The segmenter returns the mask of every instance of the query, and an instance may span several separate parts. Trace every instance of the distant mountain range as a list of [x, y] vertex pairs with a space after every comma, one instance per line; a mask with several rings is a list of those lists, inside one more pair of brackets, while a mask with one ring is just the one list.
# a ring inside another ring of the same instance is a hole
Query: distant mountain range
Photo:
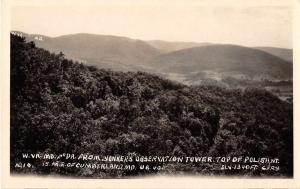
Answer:
[[51, 37], [35, 34], [28, 34], [21, 32], [15, 31], [13, 32], [25, 37], [27, 41], [34, 41], [37, 46], [56, 53], [61, 51], [69, 58], [87, 64], [94, 65], [100, 68], [107, 68], [119, 71], [143, 71], [155, 73], [165, 76], [167, 78], [188, 84], [195, 84], [199, 80], [206, 78], [220, 80], [225, 77], [231, 76], [238, 78], [243, 78], [260, 79], [264, 78], [271, 79], [292, 79], [292, 50], [269, 47], [256, 47], [252, 48], [234, 45], [226, 45], [207, 43], [181, 42], [172, 42], [155, 40], [153, 41], [145, 41], [116, 36], [87, 34], [74, 34], [55, 37]]
[[181, 50], [160, 55], [153, 60], [151, 60], [155, 67], [160, 67], [161, 71], [169, 73], [179, 73], [181, 74], [207, 71], [216, 72], [220, 74], [232, 75], [244, 75], [253, 78], [257, 77], [264, 78], [290, 78], [292, 74], [292, 64], [273, 55], [257, 49], [233, 45], [207, 45], [209, 46], [195, 47]]
[[271, 54], [279, 57], [290, 62], [293, 62], [293, 50], [291, 49], [280, 48], [272, 47], [256, 47], [257, 49], [262, 50]]

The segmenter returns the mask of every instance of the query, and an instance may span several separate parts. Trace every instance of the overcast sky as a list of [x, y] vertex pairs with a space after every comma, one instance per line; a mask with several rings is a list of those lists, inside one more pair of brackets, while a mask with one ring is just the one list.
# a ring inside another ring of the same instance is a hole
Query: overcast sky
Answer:
[[258, 3], [246, 5], [242, 4], [214, 4], [212, 5], [189, 3], [189, 1], [179, 1], [182, 3], [165, 3], [160, 3], [156, 1], [144, 3], [107, 3], [93, 5], [77, 6], [17, 6], [12, 9], [11, 20], [11, 29], [33, 34], [41, 34], [51, 36], [56, 36], [75, 33], [88, 33], [124, 36], [137, 39], [150, 40], [187, 41], [202, 42], [225, 43], [235, 44], [247, 46], [272, 46], [277, 47], [292, 48], [292, 7], [291, 1], [282, 0], [283, 4], [261, 4], [257, 1]]

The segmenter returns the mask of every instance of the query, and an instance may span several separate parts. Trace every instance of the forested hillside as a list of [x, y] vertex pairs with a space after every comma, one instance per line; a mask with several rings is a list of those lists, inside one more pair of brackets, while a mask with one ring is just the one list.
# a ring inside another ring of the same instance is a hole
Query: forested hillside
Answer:
[[[11, 171], [15, 173], [25, 173], [82, 176], [106, 178], [158, 174], [242, 175], [257, 176], [293, 176], [293, 109], [292, 105], [282, 101], [267, 91], [255, 89], [235, 90], [224, 89], [216, 86], [200, 86], [190, 87], [142, 72], [116, 72], [83, 65], [64, 58], [63, 54], [54, 54], [35, 46], [33, 42], [26, 43], [25, 39], [11, 34], [11, 158]], [[18, 169], [14, 165], [21, 160], [21, 156], [23, 152], [30, 153], [68, 153], [79, 154], [84, 153], [104, 155], [147, 156], [230, 156], [275, 157], [280, 159], [280, 171], [242, 170], [220, 170], [218, 163], [206, 164], [200, 164], [156, 163], [164, 168], [160, 170], [145, 171], [78, 169], [72, 169], [64, 167], [36, 167], [29, 169]]]

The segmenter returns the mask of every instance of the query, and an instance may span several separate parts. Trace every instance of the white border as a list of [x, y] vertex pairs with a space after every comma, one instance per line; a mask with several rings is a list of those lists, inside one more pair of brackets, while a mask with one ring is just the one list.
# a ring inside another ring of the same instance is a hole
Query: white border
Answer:
[[[1, 146], [2, 158], [1, 169], [2, 187], [5, 188], [300, 188], [299, 177], [299, 150], [299, 143], [300, 137], [298, 137], [299, 129], [297, 123], [299, 123], [300, 113], [299, 104], [298, 100], [300, 89], [296, 87], [299, 82], [300, 76], [297, 74], [300, 69], [299, 61], [300, 49], [299, 51], [300, 33], [300, 0], [294, 0], [294, 28], [293, 32], [294, 52], [294, 143], [294, 179], [253, 179], [209, 177], [157, 177], [137, 179], [69, 179], [50, 177], [22, 176], [10, 176], [9, 171], [9, 112], [10, 108], [9, 93], [9, 75], [10, 71], [9, 56], [10, 11], [11, 5], [66, 5], [76, 5], [80, 6], [105, 3], [112, 3], [108, 0], [92, 0], [88, 1], [72, 0], [17, 0], [13, 1], [5, 0], [1, 0], [1, 47], [0, 78], [1, 90], [0, 109], [1, 113], [0, 116], [1, 138]], [[174, 0], [171, 2], [179, 5], [182, 3], [208, 4], [225, 5], [229, 2], [239, 6], [246, 4], [253, 5], [252, 1], [240, 0], [218, 0], [214, 1], [204, 0]], [[116, 0], [115, 3], [126, 4], [135, 3], [146, 4], [151, 0]], [[261, 0], [261, 3], [266, 5], [279, 5], [286, 0]], [[172, 0], [154, 0], [150, 3], [168, 3]]]

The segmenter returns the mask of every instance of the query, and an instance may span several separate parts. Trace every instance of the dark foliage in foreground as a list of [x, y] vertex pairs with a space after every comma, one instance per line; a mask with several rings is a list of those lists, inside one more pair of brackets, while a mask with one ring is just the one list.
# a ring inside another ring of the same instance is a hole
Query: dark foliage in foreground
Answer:
[[275, 157], [280, 158], [280, 172], [242, 171], [212, 171], [210, 167], [219, 165], [203, 164], [164, 164], [164, 170], [160, 173], [214, 174], [219, 175], [225, 174], [252, 175], [271, 175], [292, 176], [293, 166], [292, 138], [293, 110], [291, 105], [280, 100], [272, 94], [265, 91], [256, 89], [236, 90], [227, 90], [213, 86], [188, 87], [145, 73], [126, 73], [101, 70], [64, 59], [62, 54], [56, 55], [35, 47], [34, 43], [25, 43], [23, 38], [12, 35], [11, 40], [11, 171], [16, 172], [24, 172], [80, 176], [106, 177], [125, 176], [148, 174], [157, 172], [73, 169], [63, 168], [37, 167], [33, 169], [21, 169], [15, 168], [15, 163], [21, 161], [21, 153], [72, 153], [77, 154], [86, 153], [102, 155], [135, 155], [214, 156], [234, 156]]

